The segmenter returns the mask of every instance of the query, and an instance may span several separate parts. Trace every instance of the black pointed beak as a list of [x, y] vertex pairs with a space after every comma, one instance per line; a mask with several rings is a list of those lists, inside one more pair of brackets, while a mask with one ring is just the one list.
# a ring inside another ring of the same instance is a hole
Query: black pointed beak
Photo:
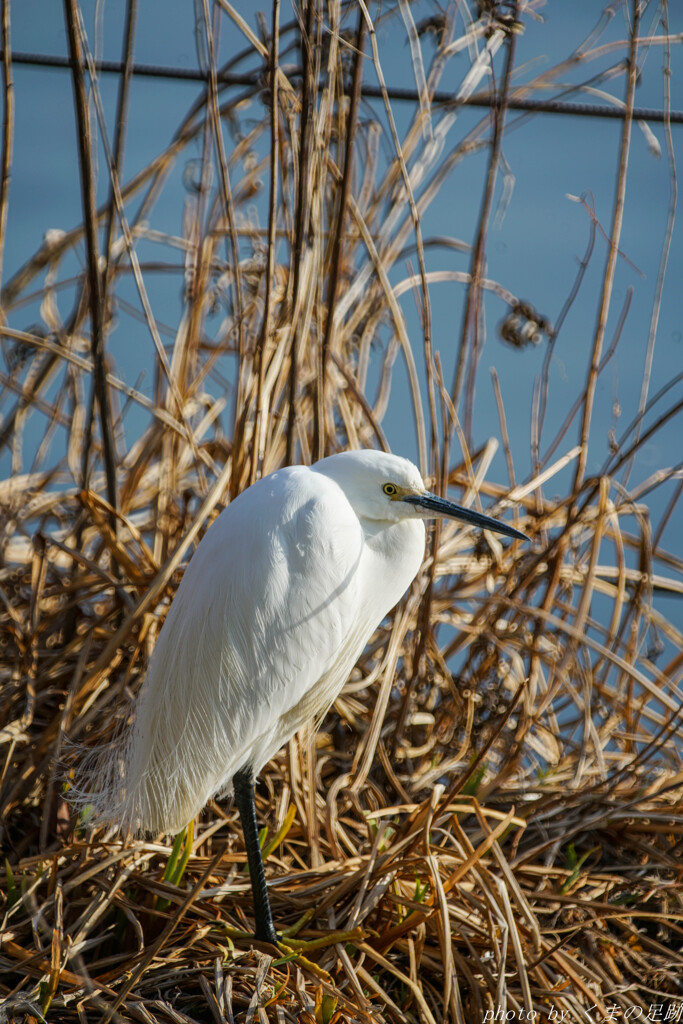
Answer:
[[404, 496], [403, 500], [436, 517], [453, 519], [485, 529], [505, 536], [528, 541], [529, 539], [526, 535], [510, 526], [473, 510], [459, 506], [455, 503], [429, 492], [421, 494], [409, 494]]

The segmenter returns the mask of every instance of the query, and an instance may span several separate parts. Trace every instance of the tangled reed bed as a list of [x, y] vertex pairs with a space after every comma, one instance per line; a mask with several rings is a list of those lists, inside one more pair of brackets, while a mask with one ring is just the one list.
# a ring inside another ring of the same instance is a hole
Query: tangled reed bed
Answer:
[[[459, 4], [427, 28], [438, 36], [430, 67], [408, 5], [386, 8], [385, 19], [402, 17], [421, 91], [413, 119], [401, 135], [388, 100], [373, 106], [362, 100], [362, 51], [382, 86], [382, 60], [374, 23], [354, 5], [303, 5], [298, 21], [278, 27], [278, 6], [256, 34], [224, 0], [215, 10], [241, 28], [249, 45], [226, 69], [254, 74], [254, 85], [228, 86], [215, 74], [164, 152], [126, 184], [118, 181], [119, 147], [111, 144], [111, 196], [97, 211], [84, 176], [84, 224], [56, 234], [3, 285], [3, 441], [12, 454], [0, 490], [0, 711], [2, 839], [7, 860], [3, 887], [0, 998], [5, 1019], [263, 1022], [595, 1020], [661, 1007], [660, 1019], [681, 1020], [683, 784], [680, 744], [682, 636], [670, 610], [683, 591], [682, 559], [662, 546], [663, 529], [676, 510], [678, 485], [653, 530], [646, 505], [676, 470], [663, 465], [635, 484], [629, 479], [640, 448], [679, 413], [673, 391], [644, 404], [597, 476], [586, 472], [596, 382], [620, 339], [621, 325], [605, 347], [605, 318], [598, 318], [586, 386], [554, 438], [543, 434], [550, 393], [549, 364], [561, 330], [483, 273], [488, 211], [484, 201], [466, 272], [433, 270], [421, 220], [457, 162], [487, 147], [496, 167], [505, 123], [505, 100], [560, 81], [573, 59], [522, 86], [513, 81], [514, 40], [538, 4], [480, 5], [464, 25]], [[220, 508], [251, 481], [283, 464], [347, 447], [384, 446], [397, 359], [406, 378], [420, 468], [463, 501], [512, 507], [531, 544], [521, 550], [445, 525], [430, 538], [423, 570], [403, 602], [382, 625], [318, 734], [299, 735], [265, 769], [258, 790], [274, 914], [285, 935], [279, 956], [250, 940], [251, 902], [242, 837], [231, 805], [210, 803], [183, 847], [87, 832], [69, 811], [69, 745], [106, 741], [126, 721], [187, 556]], [[504, 302], [503, 337], [516, 346], [541, 340], [548, 353], [534, 398], [532, 469], [518, 482], [500, 386], [495, 381], [508, 482], [489, 480], [497, 442], [475, 443], [473, 395], [481, 347], [484, 290]], [[430, 108], [428, 100], [454, 53], [472, 57], [462, 94], [482, 88], [487, 60], [500, 61], [496, 131], [487, 117], [459, 136], [455, 109]], [[432, 339], [429, 285], [444, 276], [465, 293], [464, 325], [451, 389]], [[198, 148], [180, 238], [155, 224], [155, 202], [175, 166]], [[154, 384], [147, 392], [114, 359], [116, 332], [144, 322]], [[162, 263], [184, 279], [182, 309], [173, 329], [156, 319], [146, 285]], [[608, 308], [627, 166], [621, 160], [601, 306]], [[630, 35], [616, 51], [631, 53], [622, 139], [628, 138], [638, 55], [639, 12], [634, 8]], [[94, 117], [100, 116], [98, 82], [74, 4], [70, 5], [72, 50], [90, 66]], [[414, 290], [425, 337], [410, 341], [399, 297]], [[210, 68], [216, 69], [217, 24], [206, 10], [203, 29]], [[576, 301], [599, 226], [592, 216], [590, 246], [567, 304]], [[23, 331], [15, 323], [33, 303], [41, 326]], [[395, 280], [409, 246], [417, 267]], [[13, 120], [6, 78], [6, 153]], [[83, 166], [92, 140], [83, 108]]]

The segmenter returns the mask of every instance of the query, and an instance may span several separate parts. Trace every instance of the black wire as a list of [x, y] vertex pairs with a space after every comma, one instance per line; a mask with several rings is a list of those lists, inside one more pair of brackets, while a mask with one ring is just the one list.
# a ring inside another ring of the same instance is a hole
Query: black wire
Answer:
[[[617, 120], [622, 120], [626, 112], [618, 107], [563, 101], [510, 98], [507, 102], [508, 109], [534, 113], [546, 113]], [[132, 70], [133, 76], [208, 83], [208, 76], [200, 70], [186, 69], [157, 65], [135, 64]], [[14, 51], [11, 56], [12, 62], [18, 65], [64, 69], [70, 69], [69, 59], [65, 57]], [[262, 71], [239, 74], [218, 70], [216, 78], [220, 85], [262, 86], [267, 89], [267, 77]], [[474, 95], [465, 100], [457, 100], [452, 94], [437, 90], [432, 94], [431, 101], [433, 105], [490, 107], [496, 98], [489, 95], [484, 96]], [[668, 112], [659, 109], [636, 107], [632, 114], [634, 119], [658, 123], [683, 124], [683, 111], [675, 110]], [[419, 96], [416, 90], [396, 87], [387, 87], [386, 94], [392, 101], [418, 103]], [[95, 63], [96, 72], [104, 74], [122, 74], [124, 69], [120, 61], [99, 61]], [[362, 97], [370, 99], [383, 97], [382, 89], [365, 84], [362, 88]], [[0, 60], [4, 53], [0, 49]]]
[[[193, 81], [208, 83], [208, 74], [198, 69], [184, 69], [165, 66], [134, 63], [131, 74], [141, 77], [147, 77]], [[69, 69], [71, 65], [68, 58], [56, 55], [40, 54], [13, 51], [11, 55], [12, 63], [24, 65], [62, 69]], [[237, 74], [217, 71], [218, 81], [224, 84], [247, 85], [257, 84], [262, 76], [260, 72], [256, 73]], [[93, 63], [97, 73], [123, 73], [124, 65], [121, 61], [101, 60]], [[0, 60], [4, 52], [0, 49]]]

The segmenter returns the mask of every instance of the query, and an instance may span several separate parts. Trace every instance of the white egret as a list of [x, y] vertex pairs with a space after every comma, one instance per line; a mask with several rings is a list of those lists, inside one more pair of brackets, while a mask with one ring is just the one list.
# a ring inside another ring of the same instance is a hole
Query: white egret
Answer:
[[120, 745], [96, 752], [83, 767], [80, 800], [92, 806], [96, 820], [117, 823], [124, 831], [173, 833], [185, 828], [213, 794], [234, 792], [243, 828], [254, 899], [256, 939], [277, 942], [259, 846], [254, 801], [254, 777], [306, 721], [324, 717], [377, 625], [403, 595], [420, 568], [425, 542], [424, 518], [448, 517], [514, 538], [527, 539], [518, 530], [428, 492], [415, 465], [403, 458], [373, 450], [335, 454], [310, 467], [286, 467], [258, 481], [233, 500], [208, 530], [188, 566], [158, 638], [137, 705], [134, 721]]

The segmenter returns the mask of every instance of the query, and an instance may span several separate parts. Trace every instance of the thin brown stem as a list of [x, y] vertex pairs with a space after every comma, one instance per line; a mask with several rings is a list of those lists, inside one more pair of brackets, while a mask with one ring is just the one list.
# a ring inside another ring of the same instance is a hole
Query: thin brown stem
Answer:
[[[667, 266], [670, 254], [676, 216], [678, 187], [677, 183], [676, 160], [671, 129], [670, 113], [671, 109], [671, 61], [670, 44], [667, 36], [664, 53], [664, 66], [662, 78], [663, 90], [664, 129], [669, 168], [670, 194], [666, 228], [661, 251], [649, 329], [647, 347], [639, 406], [639, 414], [643, 411], [647, 402], [654, 358], [654, 354]], [[663, 15], [662, 20], [665, 30], [668, 25], [668, 0], [663, 0]], [[624, 486], [628, 486], [628, 481], [633, 465], [632, 461], [626, 468], [624, 476]], [[640, 424], [637, 428], [636, 441], [640, 430]]]
[[343, 174], [340, 186], [332, 249], [332, 262], [326, 299], [326, 318], [321, 350], [321, 364], [319, 384], [320, 392], [317, 403], [313, 449], [319, 459], [325, 455], [325, 416], [327, 371], [330, 355], [334, 348], [335, 310], [340, 277], [344, 242], [344, 228], [353, 169], [353, 161], [357, 114], [360, 99], [363, 65], [363, 41], [365, 26], [363, 12], [359, 10], [355, 41], [355, 54], [352, 87], [346, 129]]
[[[468, 362], [469, 368], [467, 383], [464, 429], [468, 443], [472, 445], [472, 423], [474, 407], [475, 380], [480, 352], [480, 340], [479, 327], [482, 296], [481, 281], [484, 273], [485, 255], [489, 223], [501, 150], [510, 83], [516, 48], [516, 32], [508, 34], [508, 44], [504, 75], [498, 99], [492, 110], [492, 135], [487, 176], [478, 223], [478, 230], [470, 266], [470, 282], [467, 292], [452, 393], [453, 403], [457, 411], [461, 401]], [[515, 2], [514, 17], [518, 7]]]
[[[312, 55], [315, 0], [307, 0], [305, 23], [302, 27], [300, 44], [302, 67], [301, 108], [299, 123], [299, 141], [295, 233], [293, 264], [292, 310], [300, 307], [300, 286], [305, 240], [309, 230], [310, 193], [309, 173], [312, 139], [312, 112], [314, 108], [316, 85]], [[294, 461], [295, 452], [300, 351], [302, 326], [300, 317], [293, 323], [290, 364], [288, 422], [286, 462], [291, 465]]]
[[122, 176], [128, 106], [133, 70], [133, 55], [137, 15], [138, 0], [127, 0], [122, 61], [123, 69], [118, 92], [113, 153], [113, 165], [110, 169], [110, 173], [115, 176], [116, 184], [112, 181], [108, 203], [109, 207], [104, 248], [106, 263], [103, 278], [103, 304], [107, 309], [108, 295], [115, 269], [111, 266], [111, 258], [117, 205], [116, 200], [116, 190]]
[[[80, 34], [80, 12], [77, 0], [63, 0], [72, 68], [74, 100], [78, 132], [79, 163], [88, 266], [89, 301], [92, 337], [91, 341], [93, 358], [93, 396], [98, 402], [108, 500], [114, 511], [117, 507], [116, 460], [106, 376], [106, 363], [101, 280], [99, 264], [94, 170], [92, 160], [92, 139], [83, 68], [83, 57]], [[113, 530], [117, 529], [117, 518], [112, 516], [111, 523]], [[86, 461], [85, 476], [87, 481], [88, 470]]]
[[[0, 285], [2, 281], [3, 261], [9, 203], [10, 171], [12, 160], [14, 125], [14, 88], [12, 68], [10, 13], [10, 0], [3, 0], [1, 13], [2, 21], [1, 31], [2, 35], [2, 74], [3, 96], [2, 153], [0, 171]], [[5, 316], [0, 311], [3, 321]]]
[[556, 343], [566, 318], [578, 294], [586, 273], [594, 247], [597, 227], [595, 218], [591, 216], [589, 238], [585, 253], [579, 264], [579, 268], [569, 294], [553, 327], [553, 332], [548, 341], [548, 345], [544, 357], [539, 390], [536, 441], [532, 451], [535, 472], [539, 472], [540, 464], [540, 457], [539, 453], [547, 407], [550, 370]]
[[270, 166], [267, 263], [264, 285], [264, 309], [262, 326], [257, 353], [258, 378], [256, 395], [255, 440], [252, 456], [250, 479], [252, 483], [261, 475], [265, 450], [265, 436], [267, 424], [267, 412], [264, 385], [267, 362], [267, 351], [271, 333], [272, 305], [272, 294], [275, 260], [275, 238], [277, 222], [278, 171], [279, 155], [279, 100], [278, 89], [279, 35], [279, 0], [273, 0], [271, 34], [270, 65]]
[[583, 414], [579, 437], [581, 449], [576, 468], [574, 488], [578, 492], [583, 481], [588, 457], [588, 445], [594, 400], [613, 287], [625, 201], [627, 172], [635, 92], [638, 75], [637, 55], [641, 5], [641, 0], [633, 0], [630, 47], [625, 105], [626, 114], [623, 124], [616, 191], [609, 247], [590, 367], [587, 378], [583, 402]]

